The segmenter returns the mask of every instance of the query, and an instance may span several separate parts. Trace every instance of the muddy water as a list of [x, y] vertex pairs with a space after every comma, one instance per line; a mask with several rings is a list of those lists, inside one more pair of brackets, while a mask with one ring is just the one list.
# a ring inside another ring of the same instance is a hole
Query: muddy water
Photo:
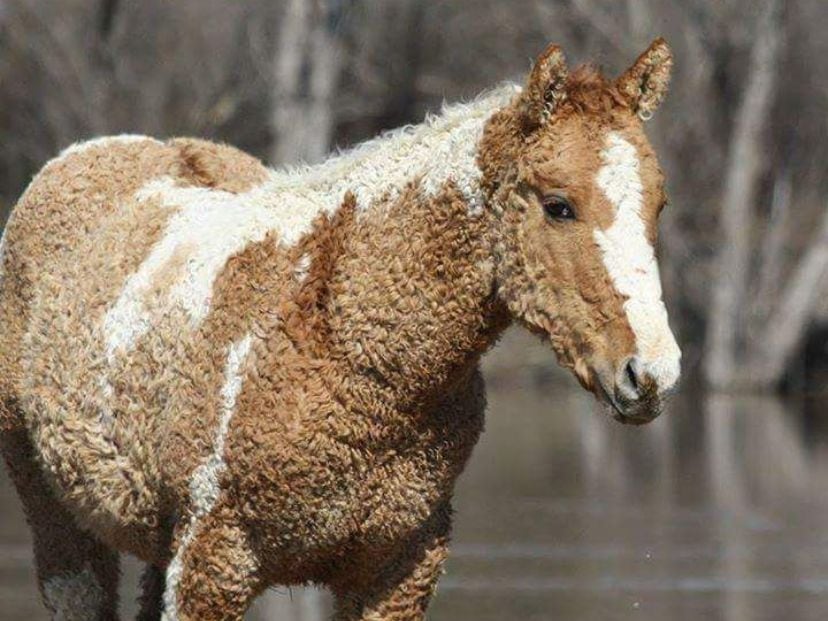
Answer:
[[[802, 404], [761, 397], [715, 397], [686, 393], [674, 400], [669, 414], [646, 428], [628, 428], [607, 420], [572, 382], [551, 381], [530, 362], [522, 372], [503, 372], [503, 353], [490, 366], [490, 407], [486, 433], [458, 487], [453, 553], [429, 618], [436, 620], [640, 620], [814, 621], [828, 619], [828, 418], [824, 413], [828, 400]], [[0, 478], [0, 621], [47, 619], [38, 601], [32, 573], [28, 533], [17, 502], [4, 474]], [[296, 590], [268, 595], [251, 614], [250, 618], [318, 621], [327, 617], [328, 601], [312, 592]], [[124, 617], [134, 614], [136, 563], [126, 562]]]

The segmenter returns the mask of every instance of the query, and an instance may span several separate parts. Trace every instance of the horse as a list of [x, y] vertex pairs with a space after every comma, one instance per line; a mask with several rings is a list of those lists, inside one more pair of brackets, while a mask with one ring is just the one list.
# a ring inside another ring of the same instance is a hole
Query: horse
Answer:
[[550, 345], [558, 360], [623, 423], [644, 424], [657, 416], [680, 375], [680, 350], [668, 324], [655, 251], [658, 217], [665, 203], [664, 177], [643, 126], [667, 92], [673, 55], [659, 38], [617, 80], [588, 65], [570, 72], [560, 47], [551, 45], [536, 59], [522, 87], [508, 82], [467, 103], [446, 106], [420, 124], [392, 131], [317, 164], [273, 171], [234, 147], [193, 139], [160, 140], [127, 134], [71, 145], [37, 174], [14, 208], [0, 244], [0, 440], [2, 451], [32, 529], [38, 581], [45, 605], [57, 619], [117, 619], [118, 553], [131, 553], [146, 562], [140, 619], [193, 620], [241, 619], [253, 599], [269, 586], [315, 583], [332, 591], [338, 620], [422, 620], [449, 549], [452, 490], [484, 426], [485, 394], [478, 361], [512, 322], [520, 323]]

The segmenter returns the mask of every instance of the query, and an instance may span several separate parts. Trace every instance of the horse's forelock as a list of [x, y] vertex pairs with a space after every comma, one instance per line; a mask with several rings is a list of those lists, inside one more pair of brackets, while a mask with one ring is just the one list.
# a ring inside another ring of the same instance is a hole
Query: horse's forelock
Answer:
[[617, 110], [629, 110], [629, 102], [620, 92], [613, 81], [607, 79], [598, 67], [592, 64], [584, 64], [575, 69], [567, 78], [565, 93], [566, 97], [561, 110], [573, 110], [579, 113], [602, 115], [608, 115]]

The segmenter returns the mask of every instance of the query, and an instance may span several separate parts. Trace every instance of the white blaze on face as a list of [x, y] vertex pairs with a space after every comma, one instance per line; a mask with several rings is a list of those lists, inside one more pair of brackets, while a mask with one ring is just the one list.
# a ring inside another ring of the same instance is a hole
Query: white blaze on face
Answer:
[[604, 164], [597, 174], [596, 184], [616, 209], [614, 223], [606, 230], [595, 229], [594, 236], [603, 253], [603, 262], [617, 291], [626, 298], [624, 309], [630, 326], [635, 336], [639, 361], [643, 368], [637, 369], [651, 376], [662, 390], [670, 389], [677, 381], [680, 373], [680, 350], [669, 327], [667, 312], [663, 302], [658, 266], [653, 246], [648, 240], [642, 214], [644, 199], [638, 155], [635, 147], [617, 133], [612, 132], [607, 135], [606, 147], [602, 154]]

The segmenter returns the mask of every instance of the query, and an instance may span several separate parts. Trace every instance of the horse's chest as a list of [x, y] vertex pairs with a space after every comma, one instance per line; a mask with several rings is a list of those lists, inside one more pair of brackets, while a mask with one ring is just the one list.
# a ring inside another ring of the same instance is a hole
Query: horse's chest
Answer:
[[[268, 448], [268, 456], [259, 458], [249, 451], [234, 454], [232, 459], [250, 460], [248, 464], [237, 463], [239, 479], [245, 481], [243, 493], [253, 521], [265, 522], [259, 531], [269, 542], [274, 558], [290, 559], [291, 563], [303, 563], [311, 559], [326, 558], [352, 545], [362, 548], [386, 548], [406, 539], [450, 496], [456, 477], [462, 469], [479, 433], [479, 418], [473, 416], [461, 425], [430, 429], [411, 429], [403, 442], [397, 436], [394, 446], [353, 439], [349, 444], [326, 433], [292, 437], [283, 434], [281, 441]], [[266, 469], [255, 464], [269, 464]]]
[[408, 536], [429, 518], [437, 506], [451, 497], [456, 480], [465, 465], [481, 431], [483, 409], [469, 416], [446, 425], [438, 423], [432, 428], [412, 430], [406, 441], [395, 448], [379, 451], [366, 461], [372, 465], [358, 477], [354, 497], [359, 498], [359, 532], [364, 539], [373, 543], [392, 542]]

